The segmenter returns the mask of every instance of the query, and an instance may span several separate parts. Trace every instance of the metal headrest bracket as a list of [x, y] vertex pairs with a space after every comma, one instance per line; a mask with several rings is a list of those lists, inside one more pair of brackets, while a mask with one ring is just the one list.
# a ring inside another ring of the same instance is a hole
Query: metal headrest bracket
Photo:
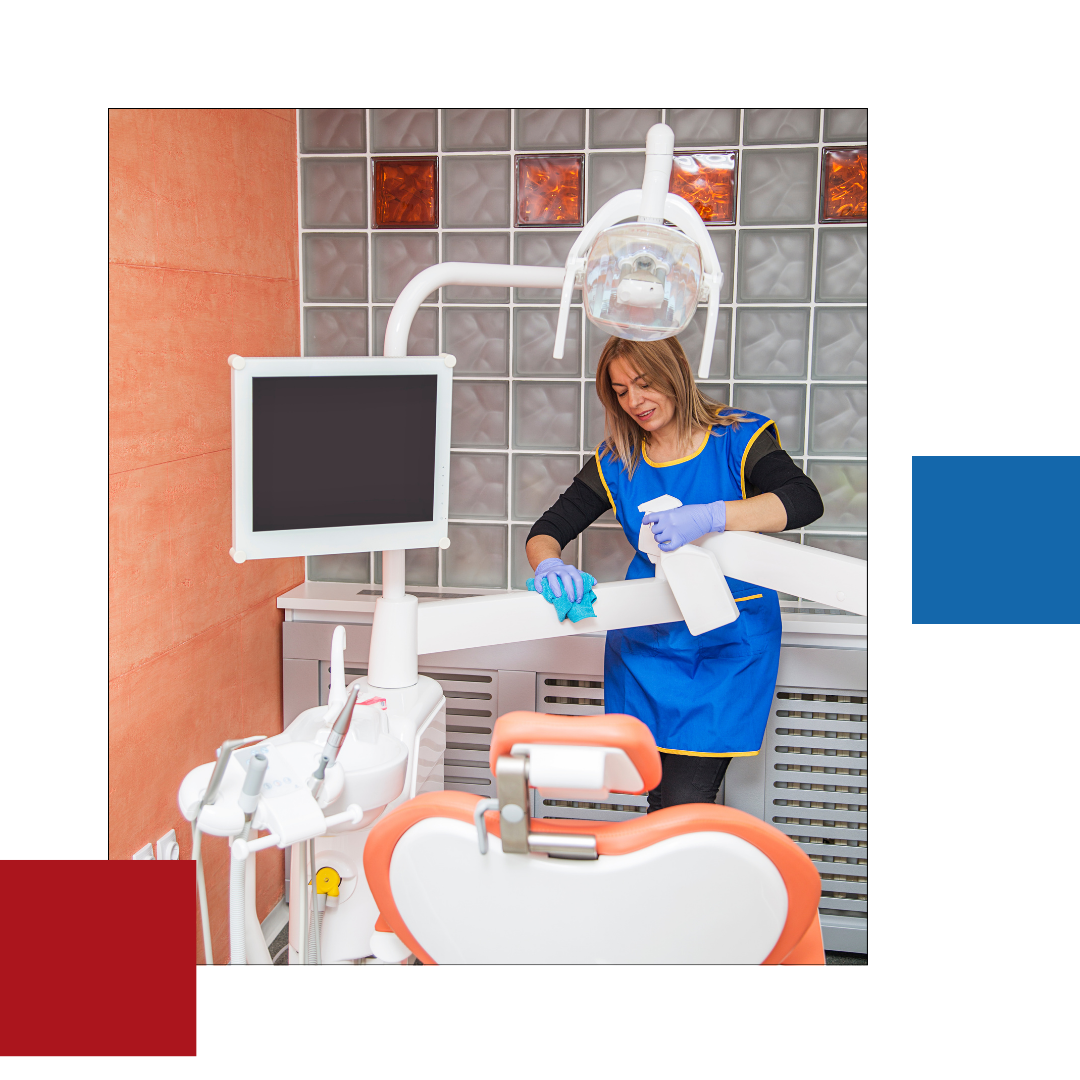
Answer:
[[488, 843], [484, 817], [485, 811], [497, 808], [500, 814], [500, 834], [503, 852], [509, 854], [544, 854], [554, 858], [582, 860], [594, 860], [598, 858], [595, 835], [532, 832], [529, 810], [528, 778], [529, 756], [525, 755], [500, 755], [496, 767], [496, 782], [497, 800], [480, 800], [473, 815], [477, 830], [480, 853], [486, 855]]

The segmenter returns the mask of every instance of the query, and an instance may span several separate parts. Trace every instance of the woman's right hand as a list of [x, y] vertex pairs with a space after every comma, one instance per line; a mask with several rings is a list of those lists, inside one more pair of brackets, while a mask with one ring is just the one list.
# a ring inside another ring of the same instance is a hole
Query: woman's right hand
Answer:
[[561, 598], [564, 589], [568, 597], [576, 602], [580, 602], [584, 594], [584, 582], [581, 572], [573, 565], [564, 563], [560, 558], [547, 558], [540, 562], [535, 568], [536, 591], [542, 595], [541, 578], [546, 579], [554, 595]]

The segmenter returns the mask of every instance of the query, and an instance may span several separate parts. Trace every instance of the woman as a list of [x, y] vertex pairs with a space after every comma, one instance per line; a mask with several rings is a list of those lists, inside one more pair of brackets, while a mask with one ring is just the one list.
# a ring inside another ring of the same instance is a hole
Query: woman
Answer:
[[[635, 550], [641, 525], [650, 523], [661, 550], [673, 550], [709, 532], [729, 530], [775, 532], [807, 525], [824, 512], [816, 487], [781, 448], [774, 423], [765, 416], [716, 404], [699, 391], [680, 343], [674, 338], [648, 343], [612, 338], [606, 343], [597, 368], [596, 389], [605, 410], [605, 441], [555, 504], [535, 524], [526, 543], [526, 555], [538, 578], [546, 577], [554, 593], [580, 599], [584, 587], [579, 569], [560, 560], [562, 548], [611, 507]], [[605, 655], [605, 709], [638, 717], [651, 728], [664, 764], [660, 785], [648, 794], [649, 811], [689, 802], [714, 802], [732, 756], [756, 755], [761, 745], [778, 669], [781, 625], [776, 591], [727, 578], [741, 615], [735, 622], [693, 638], [682, 621], [608, 632]], [[667, 492], [685, 505], [669, 511], [643, 514], [637, 506]], [[654, 576], [655, 570], [645, 553], [637, 551], [626, 573], [627, 580]]]

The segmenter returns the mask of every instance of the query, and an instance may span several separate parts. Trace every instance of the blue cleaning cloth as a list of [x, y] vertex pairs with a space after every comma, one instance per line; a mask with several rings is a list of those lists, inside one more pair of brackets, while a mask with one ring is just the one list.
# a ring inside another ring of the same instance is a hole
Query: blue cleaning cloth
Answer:
[[[585, 589], [580, 602], [574, 602], [568, 599], [564, 592], [562, 596], [555, 596], [546, 578], [542, 582], [541, 595], [553, 605], [560, 621], [564, 621], [568, 617], [575, 623], [585, 618], [595, 617], [593, 604], [597, 599], [592, 587], [596, 584], [596, 580], [592, 575], [582, 572]], [[527, 582], [527, 590], [536, 591], [535, 578], [529, 578]]]

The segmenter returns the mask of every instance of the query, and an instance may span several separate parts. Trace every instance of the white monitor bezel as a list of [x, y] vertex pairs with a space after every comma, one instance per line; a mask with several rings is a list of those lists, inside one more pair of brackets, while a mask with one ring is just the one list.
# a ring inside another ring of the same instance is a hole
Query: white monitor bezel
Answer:
[[[437, 356], [377, 357], [230, 357], [232, 414], [232, 556], [237, 562], [253, 559], [438, 547], [447, 534], [453, 358]], [[343, 375], [437, 375], [434, 499], [434, 518], [429, 521], [256, 532], [252, 530], [252, 380], [257, 377], [334, 376]]]

